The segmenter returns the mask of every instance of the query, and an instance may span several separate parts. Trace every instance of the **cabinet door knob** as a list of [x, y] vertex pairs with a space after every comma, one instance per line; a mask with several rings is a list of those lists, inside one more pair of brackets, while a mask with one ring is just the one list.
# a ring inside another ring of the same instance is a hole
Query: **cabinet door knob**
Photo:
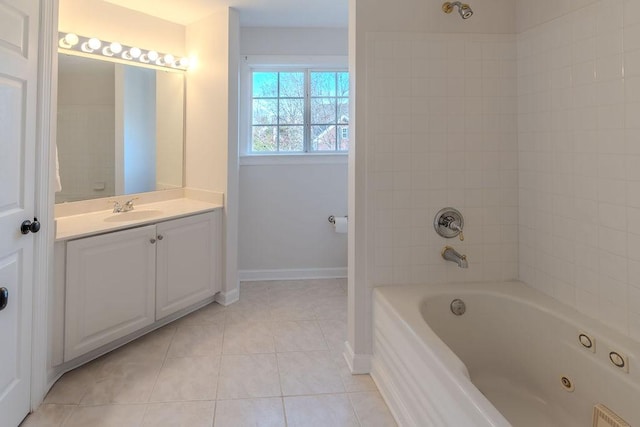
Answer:
[[163, 238], [163, 235], [158, 235], [157, 238], [159, 240], [163, 240], [164, 236]]
[[150, 241], [151, 244], [155, 244], [156, 240], [155, 238], [151, 238]]
[[7, 307], [9, 296], [8, 288], [2, 287], [0, 289], [0, 311], [1, 311]]

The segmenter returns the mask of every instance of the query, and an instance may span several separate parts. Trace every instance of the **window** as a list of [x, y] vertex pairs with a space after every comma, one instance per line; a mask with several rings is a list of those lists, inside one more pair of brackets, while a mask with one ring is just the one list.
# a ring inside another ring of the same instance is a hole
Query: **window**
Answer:
[[349, 147], [349, 72], [307, 69], [277, 70], [253, 69], [251, 73], [251, 113], [250, 152], [254, 154], [285, 153], [314, 153], [347, 152]]

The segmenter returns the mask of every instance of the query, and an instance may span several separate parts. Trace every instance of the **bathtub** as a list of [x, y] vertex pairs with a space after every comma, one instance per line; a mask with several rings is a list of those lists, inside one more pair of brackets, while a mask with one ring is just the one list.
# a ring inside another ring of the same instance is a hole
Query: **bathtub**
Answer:
[[[400, 426], [472, 427], [477, 426], [592, 426], [593, 405], [603, 404], [633, 426], [640, 426], [640, 344], [563, 304], [519, 282], [507, 282], [380, 287], [373, 291], [373, 341], [372, 376]], [[463, 300], [467, 311], [458, 317], [450, 308], [453, 299]], [[618, 353], [626, 364], [618, 368], [610, 359], [621, 362], [612, 352]]]

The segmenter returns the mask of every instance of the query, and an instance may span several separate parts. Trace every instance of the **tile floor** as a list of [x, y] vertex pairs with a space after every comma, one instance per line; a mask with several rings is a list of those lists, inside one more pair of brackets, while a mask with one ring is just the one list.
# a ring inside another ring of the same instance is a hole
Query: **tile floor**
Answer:
[[342, 426], [395, 426], [393, 419], [369, 375], [351, 375], [342, 356], [343, 344], [346, 338], [346, 320], [347, 312], [346, 279], [268, 282], [244, 282], [241, 286], [240, 301], [228, 307], [211, 304], [63, 376], [54, 386], [39, 409], [25, 420], [22, 427], [103, 426], [125, 427], [134, 426], [174, 427], [271, 426], [337, 427]]

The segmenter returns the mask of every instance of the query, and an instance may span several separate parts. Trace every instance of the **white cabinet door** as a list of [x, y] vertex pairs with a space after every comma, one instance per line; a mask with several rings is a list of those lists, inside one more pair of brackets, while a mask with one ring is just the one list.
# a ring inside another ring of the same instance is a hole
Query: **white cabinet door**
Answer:
[[220, 210], [157, 224], [157, 236], [158, 240], [157, 257], [156, 321], [213, 295], [220, 290], [220, 248]]
[[156, 258], [155, 229], [153, 225], [72, 241], [67, 244], [67, 262], [64, 359], [67, 361], [142, 328], [154, 322], [155, 296], [155, 262]]

